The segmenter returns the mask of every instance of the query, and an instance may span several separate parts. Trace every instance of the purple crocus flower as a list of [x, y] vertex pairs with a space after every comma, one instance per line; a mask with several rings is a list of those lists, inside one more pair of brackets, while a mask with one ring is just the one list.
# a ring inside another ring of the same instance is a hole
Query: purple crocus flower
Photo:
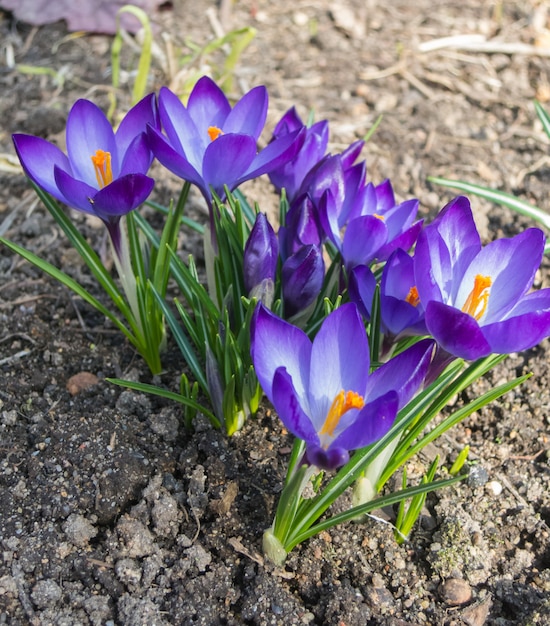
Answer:
[[34, 183], [62, 202], [76, 209], [99, 217], [107, 226], [116, 246], [118, 223], [121, 217], [138, 207], [149, 195], [154, 185], [154, 180], [146, 175], [153, 158], [148, 146], [145, 133], [147, 125], [158, 126], [158, 118], [155, 97], [153, 93], [143, 99], [128, 112], [115, 133], [104, 113], [92, 102], [82, 99], [74, 104], [68, 116], [66, 131], [67, 156], [55, 145], [41, 138], [23, 134], [13, 134], [14, 145], [25, 172]]
[[416, 284], [419, 300], [424, 305], [427, 329], [443, 349], [452, 355], [467, 359], [475, 359], [494, 353], [508, 353], [527, 349], [535, 345], [550, 334], [550, 288], [528, 293], [543, 255], [545, 237], [540, 229], [530, 228], [512, 238], [495, 240], [482, 248], [468, 199], [459, 197], [449, 203], [432, 223], [421, 232], [416, 247], [414, 262]]
[[258, 153], [257, 143], [265, 123], [269, 98], [264, 86], [255, 87], [241, 98], [233, 108], [223, 92], [211, 78], [204, 76], [197, 82], [190, 95], [187, 106], [183, 105], [177, 95], [165, 87], [161, 89], [159, 96], [160, 117], [166, 136], [153, 127], [149, 128], [149, 137], [154, 154], [165, 167], [181, 178], [190, 182], [199, 188], [210, 206], [212, 201], [212, 190], [220, 198], [224, 199], [224, 185], [233, 190], [243, 182], [268, 172], [293, 158], [304, 140], [304, 130], [299, 130], [279, 138]]
[[358, 265], [367, 265], [375, 259], [385, 261], [394, 250], [400, 248], [407, 250], [414, 244], [422, 225], [421, 221], [414, 221], [418, 210], [418, 200], [414, 199], [396, 204], [391, 183], [387, 180], [376, 186], [371, 183], [364, 185], [364, 176], [357, 165], [344, 171], [344, 184], [340, 195], [334, 194], [331, 189], [325, 192], [319, 203], [320, 220], [326, 234], [341, 253], [345, 264], [349, 269]]
[[278, 259], [278, 242], [276, 234], [264, 213], [258, 213], [253, 227], [245, 245], [243, 257], [244, 287], [250, 298], [257, 297], [268, 306], [270, 306], [273, 296]]
[[[418, 294], [414, 273], [414, 261], [403, 249], [396, 249], [385, 264], [380, 282], [380, 314], [381, 330], [386, 340], [392, 343], [402, 337], [410, 335], [426, 335], [427, 331], [424, 320], [424, 309]], [[366, 319], [370, 319], [372, 306], [376, 285], [376, 279], [372, 271], [369, 267], [361, 265], [353, 268], [350, 273], [349, 284], [349, 291], [350, 299], [356, 303], [361, 313]]]
[[422, 382], [430, 361], [434, 345], [433, 340], [422, 340], [369, 374], [369, 347], [366, 332], [355, 305], [349, 303], [341, 306], [326, 318], [313, 342], [298, 328], [282, 320], [260, 305], [254, 315], [251, 334], [251, 354], [258, 380], [285, 426], [293, 434], [307, 443], [306, 459], [309, 464], [328, 470], [334, 469], [348, 462], [350, 451], [369, 445], [385, 435], [391, 427], [397, 413], [414, 395]]
[[283, 115], [273, 131], [273, 139], [277, 139], [305, 128], [305, 140], [299, 151], [291, 161], [272, 170], [269, 174], [269, 178], [278, 192], [285, 188], [287, 198], [290, 203], [295, 199], [307, 173], [318, 163], [322, 160], [326, 152], [329, 134], [328, 121], [323, 120], [306, 128], [294, 106]]
[[314, 245], [306, 245], [290, 256], [283, 264], [281, 275], [283, 300], [285, 317], [290, 318], [304, 311], [314, 303], [322, 288], [325, 272], [324, 262], [321, 247]]

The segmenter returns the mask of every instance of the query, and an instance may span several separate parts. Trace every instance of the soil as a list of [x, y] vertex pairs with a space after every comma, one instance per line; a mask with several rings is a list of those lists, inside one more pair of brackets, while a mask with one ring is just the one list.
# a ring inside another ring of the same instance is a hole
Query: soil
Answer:
[[[475, 387], [472, 395], [528, 370], [534, 374], [524, 385], [455, 428], [409, 468], [417, 476], [438, 453], [446, 463], [468, 443], [473, 463], [469, 482], [430, 496], [417, 526], [404, 546], [395, 544], [391, 527], [376, 519], [343, 526], [298, 545], [281, 569], [262, 561], [261, 533], [270, 525], [288, 461], [290, 441], [267, 404], [231, 440], [198, 419], [194, 433], [185, 432], [176, 405], [114, 386], [103, 379], [114, 376], [152, 382], [145, 365], [101, 316], [30, 265], [0, 247], [0, 625], [292, 625], [508, 625], [550, 624], [550, 406], [548, 340], [524, 354], [514, 354]], [[550, 100], [548, 3], [533, 0], [481, 3], [476, 0], [363, 1], [255, 0], [216, 3], [212, 1], [176, 2], [159, 15], [155, 40], [161, 50], [180, 47], [187, 38], [201, 46], [212, 38], [216, 23], [225, 30], [251, 25], [258, 33], [237, 66], [234, 94], [265, 83], [271, 93], [268, 132], [287, 107], [331, 122], [331, 149], [337, 152], [368, 131], [380, 114], [384, 117], [364, 152], [373, 182], [389, 177], [399, 198], [418, 197], [428, 220], [453, 194], [426, 181], [430, 174], [460, 178], [506, 190], [547, 209], [550, 180], [548, 142], [533, 108], [533, 99]], [[0, 79], [0, 232], [72, 274], [99, 297], [103, 297], [15, 165], [11, 132], [27, 132], [62, 142], [66, 116], [75, 99], [89, 97], [107, 110], [110, 90], [110, 37], [99, 35], [70, 36], [63, 23], [35, 28], [0, 13], [2, 52]], [[515, 234], [531, 223], [480, 199], [472, 198], [475, 216], [484, 240]], [[176, 75], [167, 73], [156, 59], [150, 78], [151, 91], [220, 65], [222, 58], [215, 54]], [[176, 390], [182, 367], [175, 346], [171, 344], [159, 382]], [[104, 244], [103, 231], [95, 222], [75, 213], [74, 218], [99, 251]], [[156, 198], [165, 203], [177, 191], [177, 181], [166, 175], [157, 186]], [[120, 112], [129, 108], [132, 73], [125, 72], [117, 97]], [[267, 184], [247, 187], [261, 203], [273, 203]], [[201, 254], [198, 238], [182, 236], [182, 252]], [[550, 264], [545, 259], [536, 285], [550, 287]], [[454, 48], [433, 45], [441, 37], [465, 36]], [[136, 55], [125, 43], [124, 68], [136, 68]], [[95, 375], [91, 388], [72, 377], [84, 373]], [[200, 217], [200, 198], [195, 194], [190, 211]]]

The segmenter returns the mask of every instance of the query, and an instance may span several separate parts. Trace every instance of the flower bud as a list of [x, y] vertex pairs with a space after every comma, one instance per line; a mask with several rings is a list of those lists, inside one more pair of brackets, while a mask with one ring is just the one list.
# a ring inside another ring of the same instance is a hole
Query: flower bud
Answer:
[[268, 306], [272, 303], [264, 301], [273, 298], [273, 286], [276, 274], [278, 258], [278, 243], [276, 235], [265, 214], [258, 213], [253, 227], [245, 246], [243, 262], [245, 290], [250, 297], [257, 297]]
[[305, 309], [314, 302], [321, 290], [323, 284], [325, 268], [321, 250], [318, 246], [308, 244], [287, 259], [282, 268], [282, 286], [285, 316], [288, 318]]

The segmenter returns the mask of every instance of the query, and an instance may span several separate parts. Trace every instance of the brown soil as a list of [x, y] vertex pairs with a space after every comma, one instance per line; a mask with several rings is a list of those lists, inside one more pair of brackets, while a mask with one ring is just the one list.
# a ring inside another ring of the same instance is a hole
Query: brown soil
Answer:
[[[151, 381], [143, 362], [101, 317], [43, 274], [2, 248], [0, 252], [0, 623], [16, 625], [309, 624], [343, 626], [423, 624], [457, 626], [550, 624], [550, 507], [548, 343], [509, 359], [475, 388], [474, 393], [528, 370], [535, 374], [525, 385], [453, 430], [410, 469], [416, 474], [438, 453], [451, 460], [468, 443], [477, 466], [469, 482], [431, 496], [409, 543], [397, 547], [390, 527], [375, 520], [343, 526], [298, 546], [281, 571], [262, 561], [261, 534], [271, 522], [288, 459], [289, 440], [266, 406], [230, 441], [201, 421], [192, 435], [184, 431], [177, 406], [105, 383], [108, 375]], [[317, 119], [329, 118], [334, 152], [365, 133], [382, 113], [382, 123], [365, 150], [371, 180], [391, 179], [400, 198], [419, 197], [425, 217], [433, 216], [451, 194], [426, 182], [427, 175], [451, 176], [502, 188], [547, 208], [550, 174], [545, 137], [531, 101], [550, 98], [548, 6], [536, 0], [484, 3], [475, 0], [363, 2], [241, 0], [218, 11], [213, 1], [180, 2], [160, 15], [156, 41], [164, 48], [163, 31], [177, 47], [186, 36], [201, 45], [213, 36], [209, 9], [226, 31], [251, 24], [259, 32], [238, 65], [235, 94], [262, 82], [270, 89], [270, 127], [294, 103], [304, 118], [312, 108]], [[0, 232], [71, 273], [96, 294], [95, 285], [21, 174], [12, 165], [11, 132], [26, 132], [60, 140], [69, 108], [77, 98], [87, 97], [108, 108], [110, 38], [98, 35], [70, 38], [62, 23], [36, 29], [0, 14], [2, 49], [0, 80]], [[476, 198], [471, 199], [484, 240], [519, 232], [528, 222]], [[173, 345], [160, 381], [176, 390], [181, 366]], [[70, 395], [67, 380], [86, 371], [100, 379], [91, 389]], [[101, 227], [77, 214], [74, 219], [99, 250], [103, 243]], [[461, 47], [423, 48], [441, 37], [477, 34]], [[162, 202], [176, 192], [176, 182], [166, 175], [155, 192]], [[171, 80], [157, 64], [151, 75], [151, 90]], [[10, 63], [12, 55], [18, 65], [48, 67], [51, 73], [28, 73]], [[130, 82], [118, 93], [120, 111], [128, 107]], [[550, 287], [550, 264], [545, 261], [538, 283]], [[183, 250], [197, 252], [198, 239], [182, 237]], [[125, 48], [126, 67], [133, 68], [137, 60]], [[268, 188], [251, 185], [250, 194]]]

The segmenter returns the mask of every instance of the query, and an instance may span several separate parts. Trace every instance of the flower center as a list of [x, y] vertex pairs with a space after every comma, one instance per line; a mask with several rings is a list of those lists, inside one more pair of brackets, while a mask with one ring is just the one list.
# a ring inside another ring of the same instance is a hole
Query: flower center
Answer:
[[479, 320], [484, 314], [487, 308], [492, 282], [491, 277], [478, 274], [475, 276], [473, 289], [468, 296], [461, 310], [475, 318], [474, 319]]
[[113, 179], [111, 164], [111, 153], [98, 149], [95, 154], [90, 157], [94, 166], [97, 181], [100, 189], [111, 183]]
[[346, 392], [342, 390], [336, 396], [330, 408], [325, 421], [318, 435], [328, 435], [332, 437], [336, 428], [338, 425], [340, 420], [345, 413], [351, 409], [361, 409], [364, 405], [364, 398], [355, 392], [351, 391]]
[[418, 292], [418, 291], [416, 286], [412, 286], [409, 291], [407, 297], [406, 295], [405, 301], [415, 307], [419, 306], [420, 300]]
[[211, 141], [213, 141], [219, 137], [219, 136], [224, 134], [222, 130], [219, 128], [215, 126], [210, 126], [207, 131]]

